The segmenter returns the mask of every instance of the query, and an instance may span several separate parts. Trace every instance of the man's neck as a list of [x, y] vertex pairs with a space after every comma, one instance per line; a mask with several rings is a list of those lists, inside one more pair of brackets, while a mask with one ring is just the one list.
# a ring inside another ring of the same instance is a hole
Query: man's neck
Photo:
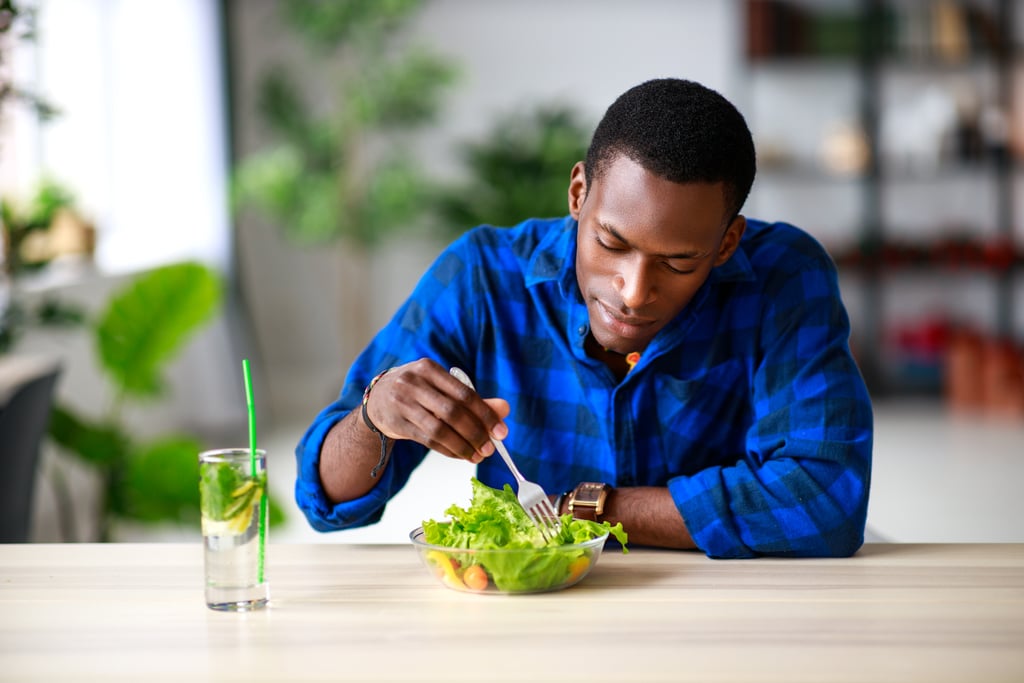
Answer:
[[618, 381], [622, 380], [632, 368], [631, 364], [627, 360], [626, 355], [604, 348], [599, 344], [592, 334], [588, 334], [583, 345], [588, 356], [604, 363], [613, 373]]

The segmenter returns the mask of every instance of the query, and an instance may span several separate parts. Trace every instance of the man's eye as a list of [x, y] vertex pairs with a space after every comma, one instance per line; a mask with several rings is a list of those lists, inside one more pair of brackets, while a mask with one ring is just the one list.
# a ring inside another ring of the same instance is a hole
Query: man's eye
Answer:
[[693, 268], [681, 269], [676, 268], [669, 264], [670, 263], [665, 262], [664, 265], [667, 270], [674, 274], [685, 275], [691, 274], [695, 272]]
[[600, 237], [595, 235], [594, 239], [599, 246], [605, 250], [613, 252], [620, 252], [624, 250], [621, 246], [615, 246], [605, 243]]

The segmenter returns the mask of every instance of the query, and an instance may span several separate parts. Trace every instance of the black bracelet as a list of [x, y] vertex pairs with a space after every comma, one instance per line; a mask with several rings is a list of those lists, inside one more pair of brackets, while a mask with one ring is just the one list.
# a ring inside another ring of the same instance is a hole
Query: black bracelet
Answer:
[[381, 451], [379, 460], [371, 472], [371, 477], [376, 478], [381, 468], [384, 466], [387, 455], [387, 450], [389, 438], [375, 426], [368, 416], [367, 407], [369, 396], [371, 391], [375, 385], [391, 368], [388, 368], [376, 375], [365, 388], [363, 395], [361, 409], [362, 418], [365, 425], [374, 433], [378, 435], [380, 439]]

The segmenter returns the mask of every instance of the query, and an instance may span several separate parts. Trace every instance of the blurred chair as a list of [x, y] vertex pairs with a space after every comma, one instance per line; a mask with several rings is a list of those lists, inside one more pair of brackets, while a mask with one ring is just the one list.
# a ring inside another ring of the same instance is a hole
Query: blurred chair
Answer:
[[56, 363], [35, 362], [18, 364], [16, 359], [6, 359], [0, 371], [0, 543], [28, 542], [30, 533], [33, 495], [41, 440], [46, 431], [53, 401], [54, 391], [60, 368]]

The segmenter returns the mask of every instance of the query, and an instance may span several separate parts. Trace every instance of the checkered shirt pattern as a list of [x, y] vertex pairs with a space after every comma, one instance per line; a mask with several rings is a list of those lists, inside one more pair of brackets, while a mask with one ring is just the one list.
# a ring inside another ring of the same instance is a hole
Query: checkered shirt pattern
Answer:
[[[326, 498], [318, 477], [319, 450], [326, 434], [336, 422], [358, 407], [366, 384], [381, 370], [424, 357], [467, 370], [482, 396], [507, 398], [512, 407], [506, 444], [524, 475], [551, 492], [567, 491], [581, 481], [602, 481], [617, 486], [667, 486], [697, 546], [710, 557], [801, 556], [849, 556], [862, 545], [870, 480], [873, 420], [870, 398], [848, 346], [849, 320], [841, 302], [835, 266], [818, 241], [791, 225], [750, 220], [739, 248], [728, 262], [716, 268], [688, 306], [653, 339], [635, 367], [621, 382], [583, 350], [590, 323], [575, 275], [576, 221], [567, 218], [527, 221], [512, 228], [479, 227], [460, 238], [440, 255], [396, 314], [351, 367], [338, 399], [320, 412], [297, 447], [296, 500], [314, 528], [325, 531], [373, 524], [428, 452], [416, 442], [398, 441], [376, 487], [359, 499], [333, 506]], [[477, 466], [476, 476], [492, 487], [515, 482], [500, 459], [490, 457]], [[443, 510], [424, 510], [424, 518], [440, 516]]]

